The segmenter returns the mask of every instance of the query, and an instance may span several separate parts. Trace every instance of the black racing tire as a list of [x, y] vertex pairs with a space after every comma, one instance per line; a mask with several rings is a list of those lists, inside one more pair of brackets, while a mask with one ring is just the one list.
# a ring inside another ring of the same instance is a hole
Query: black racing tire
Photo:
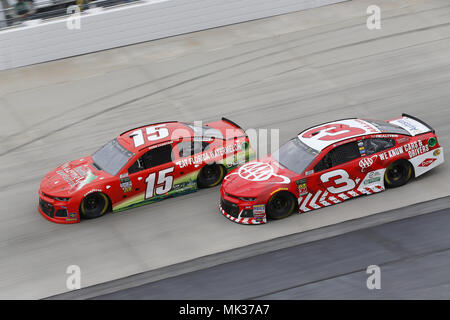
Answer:
[[266, 210], [266, 214], [269, 219], [277, 220], [285, 218], [291, 215], [295, 210], [297, 202], [295, 197], [289, 192], [285, 191], [274, 193], [267, 203]]
[[197, 180], [198, 186], [201, 188], [205, 188], [214, 187], [220, 184], [222, 181], [225, 175], [225, 169], [222, 165], [216, 164], [208, 164], [203, 167], [200, 171]]
[[96, 192], [97, 193], [92, 193], [86, 196], [82, 201], [80, 205], [80, 216], [85, 219], [92, 219], [97, 218], [105, 214], [110, 206], [110, 202], [108, 197], [104, 193]]
[[390, 164], [387, 168], [385, 172], [384, 178], [385, 186], [389, 188], [394, 188], [402, 186], [409, 182], [413, 176], [414, 171], [413, 167], [409, 161], [405, 160], [399, 160]]

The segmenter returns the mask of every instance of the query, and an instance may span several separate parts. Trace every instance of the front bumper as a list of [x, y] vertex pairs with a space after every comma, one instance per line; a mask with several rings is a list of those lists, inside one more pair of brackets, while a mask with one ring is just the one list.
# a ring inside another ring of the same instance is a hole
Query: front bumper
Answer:
[[259, 224], [263, 224], [267, 222], [265, 214], [255, 216], [254, 210], [251, 208], [254, 206], [249, 206], [248, 203], [244, 205], [236, 203], [237, 199], [232, 199], [223, 195], [222, 194], [219, 204], [219, 208], [221, 212], [225, 217], [234, 222], [241, 224], [246, 224], [250, 225]]
[[43, 194], [39, 191], [39, 199], [38, 210], [43, 217], [52, 222], [63, 224], [71, 224], [80, 222], [79, 216], [77, 212], [72, 212], [67, 202], [58, 201], [48, 197]]

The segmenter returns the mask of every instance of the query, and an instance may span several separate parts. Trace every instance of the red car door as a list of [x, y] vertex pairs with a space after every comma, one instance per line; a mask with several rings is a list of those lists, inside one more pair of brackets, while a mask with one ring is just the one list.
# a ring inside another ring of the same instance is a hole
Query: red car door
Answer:
[[144, 202], [150, 202], [153, 200], [158, 200], [167, 196], [172, 189], [173, 185], [175, 170], [175, 166], [172, 161], [172, 144], [169, 143], [162, 146], [156, 147], [144, 152], [128, 167], [126, 171], [119, 176], [120, 182], [120, 187], [122, 191], [122, 200], [113, 206], [114, 211], [121, 210], [138, 204]]
[[350, 198], [358, 195], [357, 188], [361, 179], [358, 170], [358, 164], [361, 158], [360, 150], [356, 141], [342, 144], [334, 148], [324, 150], [324, 154], [314, 166], [314, 171], [311, 175], [307, 176], [307, 182], [308, 194], [303, 198], [299, 204], [300, 211], [308, 211], [314, 209], [318, 209], [322, 207], [341, 202]]

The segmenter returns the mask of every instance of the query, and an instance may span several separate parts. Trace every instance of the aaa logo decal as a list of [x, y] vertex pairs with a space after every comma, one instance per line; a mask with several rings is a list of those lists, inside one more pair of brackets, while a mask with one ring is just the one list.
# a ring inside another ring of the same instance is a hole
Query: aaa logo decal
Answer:
[[371, 167], [376, 159], [377, 159], [377, 155], [375, 155], [369, 158], [366, 158], [362, 159], [359, 161], [359, 165], [361, 168], [362, 169], [366, 169]]
[[229, 176], [237, 174], [243, 179], [254, 182], [259, 182], [266, 181], [272, 178], [272, 177], [276, 177], [280, 178], [280, 181], [273, 181], [273, 183], [290, 183], [290, 179], [285, 176], [276, 174], [274, 168], [270, 164], [261, 162], [252, 162], [244, 165], [239, 168], [237, 172], [230, 174]]

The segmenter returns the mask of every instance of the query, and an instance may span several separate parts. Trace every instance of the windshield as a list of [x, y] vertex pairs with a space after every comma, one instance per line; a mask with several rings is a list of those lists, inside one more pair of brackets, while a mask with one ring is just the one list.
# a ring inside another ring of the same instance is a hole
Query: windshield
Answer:
[[277, 151], [272, 154], [272, 157], [282, 165], [288, 169], [300, 175], [306, 168], [315, 158], [318, 154], [318, 152], [301, 142], [298, 138], [294, 138], [282, 146]]
[[383, 121], [373, 120], [364, 120], [366, 121], [378, 128], [382, 133], [401, 134], [405, 135], [409, 135], [408, 131], [407, 131], [399, 126]]
[[120, 145], [116, 138], [114, 139], [95, 152], [92, 157], [95, 165], [100, 169], [112, 175], [116, 175], [121, 169], [124, 165], [128, 163], [129, 159], [135, 155]]

